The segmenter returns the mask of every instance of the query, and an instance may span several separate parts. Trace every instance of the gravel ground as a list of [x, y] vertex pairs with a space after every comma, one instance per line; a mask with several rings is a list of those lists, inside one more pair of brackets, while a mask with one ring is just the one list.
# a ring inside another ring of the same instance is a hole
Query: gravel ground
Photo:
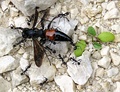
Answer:
[[[18, 7], [14, 0], [1, 0], [0, 3], [1, 4], [0, 11], [0, 26], [1, 24], [0, 31], [0, 69], [0, 92], [120, 92], [120, 33], [120, 1], [118, 0], [57, 0], [49, 1], [51, 5], [47, 6], [51, 6], [45, 24], [45, 28], [51, 19], [61, 13], [71, 12], [67, 17], [69, 20], [68, 22], [66, 18], [61, 18], [55, 21], [52, 26], [62, 30], [63, 31], [72, 38], [74, 43], [80, 40], [84, 40], [88, 43], [82, 56], [74, 59], [78, 62], [69, 59], [70, 57], [74, 57], [73, 52], [73, 46], [68, 42], [62, 42], [50, 45], [52, 49], [55, 49], [58, 53], [50, 55], [48, 51], [48, 58], [45, 56], [43, 60], [43, 63], [41, 67], [37, 67], [34, 62], [33, 47], [31, 38], [25, 42], [20, 44], [20, 46], [13, 47], [13, 45], [21, 39], [21, 32], [15, 29], [11, 29], [10, 26], [13, 25], [17, 27], [30, 28], [34, 22], [30, 22], [30, 25], [27, 24], [28, 15], [32, 15], [35, 11], [25, 11]], [[86, 33], [89, 26], [93, 26], [98, 34], [102, 32], [112, 32], [115, 36], [115, 41], [107, 43], [102, 43], [102, 49], [98, 50], [95, 49], [92, 44], [92, 39]], [[67, 62], [67, 66], [63, 65], [61, 61], [58, 57], [59, 52], [64, 58], [65, 62]], [[32, 65], [25, 74], [21, 76], [21, 72], [26, 69], [26, 67], [30, 64]], [[26, 6], [29, 2], [33, 2], [33, 6], [39, 4], [32, 1], [33, 0], [29, 0], [26, 2]], [[43, 12], [39, 12], [39, 16], [38, 20], [40, 20], [43, 15]], [[38, 24], [38, 29], [42, 26]], [[51, 63], [51, 66], [48, 59], [49, 58]], [[21, 7], [23, 8], [21, 3]], [[15, 1], [21, 1], [17, 0]], [[80, 66], [79, 62], [80, 60]], [[47, 82], [46, 80], [47, 77]]]

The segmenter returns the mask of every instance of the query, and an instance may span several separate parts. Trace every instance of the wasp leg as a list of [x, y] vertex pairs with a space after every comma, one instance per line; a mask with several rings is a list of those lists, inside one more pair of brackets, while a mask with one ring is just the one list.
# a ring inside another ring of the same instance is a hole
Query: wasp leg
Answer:
[[24, 39], [23, 39], [17, 43], [12, 46], [15, 47], [20, 44], [26, 41], [25, 37]]
[[65, 16], [69, 15], [69, 12], [65, 12], [67, 13], [62, 14], [64, 13], [60, 14], [59, 14], [52, 19], [48, 25], [48, 28], [49, 30], [52, 23], [56, 18], [60, 17], [60, 18], [64, 17], [65, 18], [69, 21], [69, 19]]

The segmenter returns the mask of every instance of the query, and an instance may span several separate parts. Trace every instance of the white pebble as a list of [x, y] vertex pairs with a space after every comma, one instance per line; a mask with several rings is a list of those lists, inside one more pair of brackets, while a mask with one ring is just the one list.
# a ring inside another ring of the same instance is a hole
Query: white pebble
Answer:
[[2, 10], [4, 11], [8, 8], [8, 4], [7, 1], [2, 1], [1, 6]]
[[24, 54], [25, 52], [24, 48], [21, 47], [18, 52], [18, 54]]
[[107, 73], [108, 77], [111, 77], [117, 75], [119, 71], [117, 67], [113, 67], [115, 68], [112, 68], [108, 70], [107, 69]]
[[108, 68], [110, 64], [111, 60], [111, 58], [107, 56], [103, 56], [103, 58], [98, 61], [98, 65], [104, 68]]
[[98, 68], [96, 72], [96, 76], [101, 77], [102, 78], [104, 74], [104, 69], [102, 68]]
[[59, 84], [59, 86], [62, 91], [63, 92], [75, 92], [75, 85], [72, 79], [72, 78], [67, 75], [63, 74], [65, 75], [57, 76], [55, 77], [55, 81], [58, 86]]
[[106, 56], [105, 55], [107, 56], [109, 53], [110, 47], [108, 46], [106, 46], [102, 48], [100, 52], [102, 56]]
[[120, 14], [119, 10], [116, 8], [111, 9], [110, 11], [106, 12], [106, 14], [104, 16], [104, 20], [116, 18], [119, 18]]
[[110, 53], [112, 60], [113, 64], [117, 66], [120, 64], [120, 55], [117, 55], [119, 54], [112, 52], [114, 51], [110, 51]]
[[11, 56], [3, 56], [5, 57], [1, 57], [0, 60], [0, 73], [6, 72], [14, 69], [17, 67], [18, 67], [18, 62], [14, 61], [16, 60]]
[[117, 86], [115, 90], [112, 92], [120, 92], [120, 82], [116, 82], [116, 86]]
[[116, 8], [115, 1], [111, 1], [110, 4], [109, 2], [106, 8], [108, 10], [112, 10], [110, 9]]

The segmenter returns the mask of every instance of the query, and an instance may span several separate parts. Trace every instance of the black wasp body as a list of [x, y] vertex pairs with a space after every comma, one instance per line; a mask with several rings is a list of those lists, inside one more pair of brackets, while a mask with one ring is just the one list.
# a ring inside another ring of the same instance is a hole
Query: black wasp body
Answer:
[[[73, 46], [73, 42], [72, 40], [69, 36], [62, 32], [56, 29], [50, 28], [50, 26], [54, 19], [58, 18], [59, 17], [68, 15], [68, 13], [62, 14], [60, 14], [52, 19], [48, 25], [48, 28], [46, 29], [44, 29], [44, 23], [45, 17], [47, 13], [45, 12], [42, 18], [41, 19], [41, 23], [42, 29], [35, 28], [35, 26], [37, 22], [38, 17], [38, 13], [37, 8], [35, 9], [34, 22], [32, 28], [28, 28], [16, 27], [13, 29], [18, 29], [22, 30], [22, 35], [23, 39], [18, 43], [13, 46], [15, 46], [21, 43], [22, 42], [23, 42], [28, 38], [32, 38], [33, 42], [34, 50], [34, 56], [35, 64], [39, 67], [41, 66], [43, 57], [44, 57], [45, 51], [45, 47], [44, 49], [43, 44], [47, 41], [45, 40], [53, 41], [51, 42], [56, 41], [69, 41]], [[38, 41], [38, 37], [42, 38], [40, 39], [42, 40]]]

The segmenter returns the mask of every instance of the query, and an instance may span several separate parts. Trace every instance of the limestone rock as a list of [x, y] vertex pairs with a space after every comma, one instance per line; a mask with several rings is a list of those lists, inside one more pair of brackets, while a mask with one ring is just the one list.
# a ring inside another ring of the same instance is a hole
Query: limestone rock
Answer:
[[116, 82], [117, 88], [112, 92], [119, 92], [120, 90], [120, 82]]
[[55, 79], [56, 84], [59, 86], [62, 91], [63, 92], [75, 92], [75, 85], [72, 79], [72, 78], [67, 75], [63, 74], [65, 75], [56, 76]]
[[112, 60], [113, 64], [117, 66], [120, 64], [120, 56], [116, 53], [115, 53], [112, 51], [110, 51], [110, 53]]
[[34, 14], [35, 10], [35, 7], [39, 7], [39, 11], [47, 9], [49, 7], [57, 1], [58, 0], [11, 0], [12, 3], [21, 11], [24, 15], [29, 16], [33, 14]]
[[[93, 71], [91, 64], [91, 61], [89, 60], [90, 52], [86, 51], [82, 54], [83, 55], [75, 59], [77, 60], [75, 61], [72, 60], [67, 63], [68, 67], [67, 71], [68, 73], [74, 81], [76, 83], [80, 85], [83, 85], [87, 82], [91, 75]], [[78, 64], [79, 63], [81, 64]]]
[[17, 37], [20, 37], [19, 33], [17, 31], [7, 28], [0, 27], [0, 56], [2, 56], [8, 54], [13, 48], [13, 43], [16, 42]]
[[28, 82], [29, 79], [28, 78], [26, 75], [21, 75], [22, 72], [19, 66], [16, 70], [11, 73], [12, 79], [12, 86], [15, 87], [23, 83]]
[[44, 58], [41, 66], [39, 67], [36, 66], [35, 63], [32, 63], [31, 67], [30, 67], [26, 73], [28, 76], [29, 76], [31, 85], [35, 86], [40, 84], [44, 82], [46, 79], [47, 77], [47, 81], [52, 81], [55, 75], [56, 70], [55, 65], [54, 67], [51, 63], [51, 66], [47, 58]]
[[0, 76], [0, 92], [8, 92], [9, 89], [11, 89], [11, 84], [3, 78]]
[[98, 65], [104, 68], [108, 68], [110, 64], [111, 60], [111, 58], [107, 56], [104, 56], [103, 58], [98, 61]]
[[18, 62], [16, 61], [15, 60], [12, 56], [3, 56], [5, 57], [1, 57], [0, 60], [0, 73], [2, 73], [13, 70], [17, 67], [18, 67]]
[[107, 69], [107, 73], [108, 77], [112, 77], [118, 74], [119, 71], [117, 67], [114, 67], [112, 68], [108, 70]]

